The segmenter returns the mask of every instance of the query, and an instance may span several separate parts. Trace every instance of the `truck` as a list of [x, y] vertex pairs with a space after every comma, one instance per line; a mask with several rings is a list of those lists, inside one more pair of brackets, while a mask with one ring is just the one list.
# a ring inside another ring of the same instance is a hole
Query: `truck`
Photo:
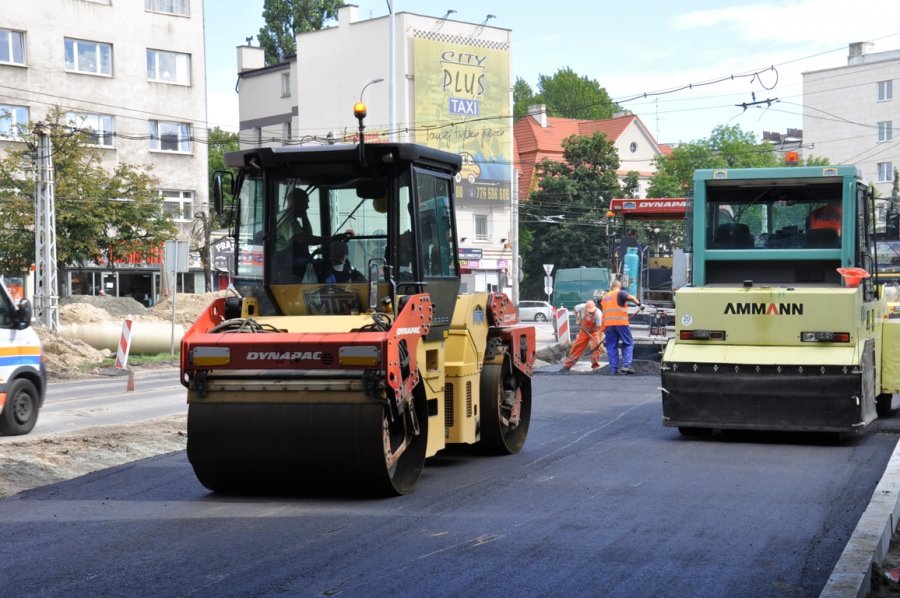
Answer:
[[560, 268], [555, 271], [555, 284], [553, 290], [554, 303], [560, 307], [565, 306], [571, 309], [576, 305], [592, 299], [608, 290], [610, 282], [610, 272], [608, 268], [598, 267], [583, 267], [576, 268]]
[[[476, 445], [488, 453], [511, 454], [523, 449], [530, 423], [535, 345], [535, 327], [519, 323], [515, 307], [504, 293], [486, 292], [461, 294], [453, 179], [461, 167], [460, 156], [412, 143], [365, 143], [363, 132], [364, 105], [354, 109], [361, 126], [358, 145], [264, 147], [228, 153], [224, 164], [238, 170], [232, 181], [220, 175], [213, 180], [213, 202], [220, 207], [223, 189], [230, 184], [234, 197], [234, 295], [215, 300], [182, 338], [181, 381], [187, 389], [187, 456], [200, 483], [221, 493], [279, 491], [360, 493], [370, 495], [398, 495], [413, 491], [427, 459], [451, 445]], [[308, 199], [308, 211], [298, 221], [316, 241], [304, 247], [281, 243], [277, 230], [299, 188]]]
[[16, 301], [0, 276], [0, 435], [24, 435], [32, 431], [37, 421], [39, 412], [43, 404], [46, 390], [46, 370], [43, 362], [41, 342], [37, 334], [31, 326], [32, 310], [30, 302], [26, 299]]
[[887, 318], [885, 294], [876, 273], [875, 218], [871, 190], [854, 166], [843, 166], [742, 169], [708, 169], [695, 171], [692, 216], [692, 284], [675, 292], [675, 336], [667, 342], [661, 362], [661, 393], [664, 425], [677, 427], [682, 434], [707, 434], [716, 429], [746, 429], [845, 433], [862, 430], [878, 417], [890, 414], [892, 397], [900, 387], [900, 360], [897, 353], [900, 320]]
[[553, 297], [556, 307], [568, 307], [568, 314], [570, 334], [577, 334], [581, 326], [576, 313], [575, 307], [589, 300], [599, 301], [600, 297], [608, 290], [611, 279], [609, 269], [602, 267], [587, 267], [583, 266], [576, 268], [560, 268], [555, 271], [555, 285], [553, 289]]

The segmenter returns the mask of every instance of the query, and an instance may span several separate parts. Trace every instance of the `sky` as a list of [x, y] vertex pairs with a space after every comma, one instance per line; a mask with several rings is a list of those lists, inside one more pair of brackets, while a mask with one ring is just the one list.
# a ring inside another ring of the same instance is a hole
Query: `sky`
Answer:
[[[900, 49], [900, 1], [896, 0], [777, 0], [764, 1], [652, 0], [615, 2], [566, 0], [539, 3], [508, 0], [393, 0], [393, 10], [442, 18], [449, 10], [457, 11], [449, 18], [478, 25], [493, 14], [486, 24], [512, 30], [512, 77], [524, 79], [536, 90], [539, 77], [569, 66], [576, 74], [596, 80], [624, 108], [636, 113], [661, 144], [706, 139], [717, 125], [737, 125], [761, 139], [763, 130], [784, 133], [790, 128], [802, 129], [802, 73], [847, 65], [848, 44], [863, 41], [873, 42], [872, 53]], [[208, 117], [210, 125], [237, 132], [236, 49], [250, 35], [256, 36], [263, 24], [263, 0], [205, 0]], [[388, 12], [386, 0], [357, 0], [359, 20], [384, 16]], [[754, 100], [773, 102], [744, 108], [739, 105]]]

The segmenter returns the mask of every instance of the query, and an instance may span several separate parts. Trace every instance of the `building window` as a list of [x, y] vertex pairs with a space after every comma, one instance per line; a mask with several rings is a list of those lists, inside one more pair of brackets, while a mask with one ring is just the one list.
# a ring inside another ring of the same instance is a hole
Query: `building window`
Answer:
[[145, 9], [146, 11], [185, 16], [189, 16], [190, 12], [189, 8], [190, 4], [189, 0], [145, 0]]
[[0, 137], [19, 139], [23, 128], [27, 125], [29, 117], [29, 111], [27, 107], [14, 105], [4, 105], [0, 104]]
[[486, 215], [474, 214], [475, 236], [475, 241], [489, 241], [488, 226], [488, 216]]
[[163, 208], [165, 212], [171, 216], [174, 221], [179, 222], [189, 222], [194, 218], [193, 201], [194, 195], [192, 191], [165, 190], [161, 190], [160, 195], [163, 199]]
[[114, 127], [113, 128], [114, 119], [113, 115], [71, 112], [67, 112], [66, 118], [68, 123], [72, 128], [88, 132], [90, 133], [92, 139], [91, 143], [95, 145], [106, 147], [113, 147]]
[[885, 101], [892, 100], [892, 80], [888, 80], [884, 81], [880, 81], [877, 83], [878, 87], [878, 101]]
[[8, 64], [25, 65], [25, 53], [24, 32], [5, 29], [0, 29], [0, 63]]
[[878, 129], [878, 141], [881, 142], [890, 141], [892, 138], [892, 121], [881, 121], [877, 123]]
[[285, 144], [292, 140], [291, 121], [287, 121], [282, 124], [282, 140]]
[[287, 97], [291, 96], [291, 89], [290, 72], [286, 72], [281, 74], [281, 97]]
[[189, 123], [168, 122], [164, 121], [150, 120], [149, 125], [150, 139], [149, 146], [150, 150], [181, 152], [191, 152], [190, 127]]
[[112, 76], [112, 44], [65, 38], [65, 70], [82, 73]]
[[878, 182], [891, 182], [893, 177], [893, 167], [892, 162], [877, 162], [878, 174]]
[[149, 81], [187, 85], [191, 85], [190, 69], [191, 71], [190, 55], [188, 54], [147, 49], [147, 76]]

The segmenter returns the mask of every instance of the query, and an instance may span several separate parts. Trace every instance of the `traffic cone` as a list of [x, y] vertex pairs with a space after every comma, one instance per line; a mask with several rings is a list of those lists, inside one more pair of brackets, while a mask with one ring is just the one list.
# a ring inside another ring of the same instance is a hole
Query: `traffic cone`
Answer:
[[134, 377], [134, 372], [129, 370], [128, 375], [127, 384], [126, 388], [126, 392], [131, 392], [135, 390]]

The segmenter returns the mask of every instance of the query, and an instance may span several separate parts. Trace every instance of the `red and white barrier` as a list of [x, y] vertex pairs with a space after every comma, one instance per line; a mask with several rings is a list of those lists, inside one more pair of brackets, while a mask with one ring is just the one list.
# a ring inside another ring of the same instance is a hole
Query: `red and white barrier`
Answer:
[[126, 369], [131, 342], [131, 332], [133, 321], [127, 318], [124, 322], [122, 332], [118, 346], [115, 365], [116, 369]]
[[569, 323], [569, 311], [563, 307], [557, 309], [554, 315], [555, 321], [556, 338], [557, 342], [564, 345], [568, 345], [571, 343]]

